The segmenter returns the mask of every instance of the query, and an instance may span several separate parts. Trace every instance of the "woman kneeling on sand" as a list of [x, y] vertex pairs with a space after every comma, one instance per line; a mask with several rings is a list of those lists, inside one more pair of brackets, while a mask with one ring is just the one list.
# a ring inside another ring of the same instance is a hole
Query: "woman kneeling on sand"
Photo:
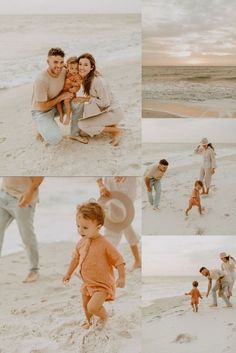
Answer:
[[123, 115], [122, 111], [110, 90], [105, 80], [96, 69], [96, 64], [95, 60], [91, 54], [85, 53], [78, 57], [79, 73], [83, 80], [82, 84], [85, 96], [90, 97], [88, 102], [81, 101], [81, 98], [75, 98], [72, 104], [79, 105], [78, 114], [72, 116], [71, 129], [72, 134], [71, 138], [78, 136], [79, 130], [91, 137], [98, 135], [103, 132], [111, 133], [112, 137], [110, 143], [114, 146], [118, 145], [120, 139], [123, 131], [116, 125], [123, 119]]
[[224, 252], [223, 252], [219, 255], [222, 262], [221, 266], [221, 270], [228, 276], [229, 283], [230, 282], [228, 290], [228, 300], [232, 295], [232, 294], [235, 278], [235, 271], [236, 261], [232, 256], [227, 254]]
[[199, 180], [205, 183], [205, 187], [203, 190], [203, 194], [208, 194], [210, 189], [212, 176], [215, 172], [216, 167], [215, 154], [214, 148], [207, 138], [203, 138], [200, 143], [200, 145], [193, 151], [197, 154], [201, 154], [203, 158], [202, 165], [200, 171]]

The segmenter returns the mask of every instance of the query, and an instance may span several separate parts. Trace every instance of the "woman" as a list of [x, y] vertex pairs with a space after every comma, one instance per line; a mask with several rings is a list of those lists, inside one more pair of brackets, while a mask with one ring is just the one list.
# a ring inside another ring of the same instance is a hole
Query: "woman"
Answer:
[[116, 126], [123, 118], [123, 114], [118, 104], [110, 90], [106, 82], [99, 72], [96, 69], [96, 64], [95, 60], [91, 54], [85, 53], [78, 57], [79, 73], [83, 80], [83, 84], [84, 95], [86, 98], [81, 97], [74, 100], [73, 104], [80, 103], [80, 108], [77, 115], [72, 117], [72, 131], [73, 129], [72, 138], [80, 128], [83, 132], [92, 137], [103, 132], [111, 133], [112, 137], [110, 143], [114, 146], [118, 145], [123, 130]]
[[229, 299], [231, 295], [232, 297], [232, 292], [234, 284], [235, 278], [235, 266], [236, 262], [234, 258], [232, 256], [228, 255], [224, 252], [223, 252], [219, 255], [222, 262], [221, 267], [222, 271], [225, 272], [230, 282], [228, 293], [228, 297]]
[[207, 138], [203, 138], [200, 143], [200, 144], [194, 151], [194, 153], [203, 155], [203, 162], [200, 171], [199, 181], [200, 180], [204, 183], [205, 187], [203, 189], [203, 194], [208, 194], [210, 188], [212, 176], [215, 172], [216, 165], [214, 148]]

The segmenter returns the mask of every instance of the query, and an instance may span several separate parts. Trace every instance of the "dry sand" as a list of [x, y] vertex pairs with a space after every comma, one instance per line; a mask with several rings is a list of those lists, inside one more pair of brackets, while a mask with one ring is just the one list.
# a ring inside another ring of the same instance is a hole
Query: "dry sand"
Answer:
[[211, 352], [218, 353], [234, 353], [236, 350], [236, 323], [235, 319], [236, 313], [236, 301], [234, 296], [232, 300], [234, 308], [223, 308], [224, 302], [219, 298], [218, 308], [208, 308], [212, 302], [211, 295], [201, 300], [198, 313], [193, 313], [190, 304], [190, 299], [184, 296], [159, 299], [149, 306], [143, 309], [143, 345], [145, 352], [152, 353], [160, 352], [165, 353], [207, 353]]
[[[117, 298], [114, 302], [105, 304], [110, 316], [106, 328], [100, 332], [93, 327], [87, 331], [79, 327], [84, 319], [81, 300], [79, 279], [74, 275], [69, 285], [65, 287], [62, 283], [62, 278], [67, 268], [75, 244], [65, 242], [40, 245], [41, 262], [40, 277], [37, 282], [30, 284], [23, 284], [22, 281], [26, 274], [28, 265], [25, 253], [21, 252], [1, 258], [1, 275], [0, 310], [1, 314], [0, 333], [0, 353], [7, 353], [111, 353], [141, 353], [141, 316], [140, 307], [141, 285], [140, 270], [131, 273], [127, 270], [126, 288], [117, 290]], [[127, 269], [131, 266], [132, 259], [127, 245], [121, 245], [120, 250], [127, 262]]]
[[[140, 115], [141, 105], [140, 101], [141, 91], [141, 81], [140, 62], [139, 57], [134, 55], [126, 58], [121, 58], [113, 61], [101, 70], [119, 101], [124, 113], [124, 119], [120, 124], [125, 130], [119, 146], [113, 147], [109, 145], [110, 137], [106, 134], [90, 139], [88, 146], [75, 141], [64, 139], [56, 146], [47, 146], [35, 140], [36, 133], [36, 129], [31, 117], [30, 108], [32, 89], [32, 85], [25, 85], [0, 92], [1, 115], [0, 122], [1, 131], [0, 136], [0, 175], [48, 175], [52, 176], [95, 175], [140, 175], [141, 147], [141, 132], [140, 128], [141, 124]], [[61, 125], [62, 132], [64, 136], [69, 134], [69, 128]], [[129, 66], [133, 70], [128, 70]]]

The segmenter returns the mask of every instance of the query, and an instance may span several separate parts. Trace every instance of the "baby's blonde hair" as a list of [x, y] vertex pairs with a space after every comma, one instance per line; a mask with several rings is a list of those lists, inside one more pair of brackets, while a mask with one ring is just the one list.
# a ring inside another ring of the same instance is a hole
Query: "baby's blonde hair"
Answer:
[[96, 202], [92, 201], [93, 202], [89, 201], [91, 202], [86, 202], [82, 204], [77, 206], [77, 209], [76, 218], [80, 215], [84, 216], [83, 217], [83, 218], [94, 221], [95, 220], [97, 221], [99, 225], [104, 225], [105, 213], [102, 207]]
[[66, 62], [67, 67], [69, 66], [67, 65], [74, 64], [78, 64], [78, 60], [77, 62], [78, 58], [75, 56], [71, 57], [69, 57]]

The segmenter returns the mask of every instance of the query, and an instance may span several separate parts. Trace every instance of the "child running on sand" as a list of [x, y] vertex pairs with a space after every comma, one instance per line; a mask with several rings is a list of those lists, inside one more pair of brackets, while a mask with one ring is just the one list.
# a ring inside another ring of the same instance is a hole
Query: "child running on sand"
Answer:
[[197, 287], [198, 287], [198, 282], [194, 280], [192, 284], [193, 286], [192, 290], [188, 293], [185, 293], [185, 295], [191, 295], [191, 307], [192, 305], [193, 312], [198, 312], [198, 310], [199, 298], [203, 299], [203, 298], [200, 292]]
[[[82, 81], [82, 77], [79, 74], [78, 66], [77, 57], [70, 57], [67, 61], [66, 68], [67, 66], [67, 72], [63, 89], [63, 92], [70, 92], [74, 94], [74, 97], [76, 97], [76, 92], [80, 89]], [[57, 105], [57, 109], [59, 113], [60, 117], [60, 121], [65, 125], [68, 125], [70, 121], [71, 115], [71, 100], [69, 99], [64, 100], [64, 101], [66, 113], [64, 117], [62, 106], [60, 102]]]
[[194, 188], [193, 188], [191, 197], [189, 201], [189, 205], [185, 212], [185, 215], [188, 216], [188, 212], [192, 209], [193, 206], [197, 206], [200, 214], [200, 215], [204, 214], [201, 212], [205, 209], [201, 206], [200, 193], [200, 191], [203, 190], [203, 185], [202, 181], [198, 180], [197, 180], [194, 185]]
[[[69, 282], [72, 274], [78, 266], [78, 272], [83, 282], [81, 289], [83, 305], [86, 320], [82, 327], [87, 329], [92, 325], [91, 320], [93, 315], [99, 317], [98, 328], [102, 329], [105, 325], [108, 318], [108, 314], [103, 305], [105, 301], [115, 300], [115, 287], [123, 288], [125, 285], [125, 264], [121, 255], [115, 247], [104, 237], [100, 234], [100, 230], [104, 223], [105, 214], [103, 209], [97, 202], [88, 202], [77, 207], [76, 219], [78, 230], [82, 238], [78, 243], [76, 247], [70, 264], [66, 274], [63, 279], [64, 284]], [[116, 283], [113, 268], [116, 267], [118, 271], [118, 278]]]

